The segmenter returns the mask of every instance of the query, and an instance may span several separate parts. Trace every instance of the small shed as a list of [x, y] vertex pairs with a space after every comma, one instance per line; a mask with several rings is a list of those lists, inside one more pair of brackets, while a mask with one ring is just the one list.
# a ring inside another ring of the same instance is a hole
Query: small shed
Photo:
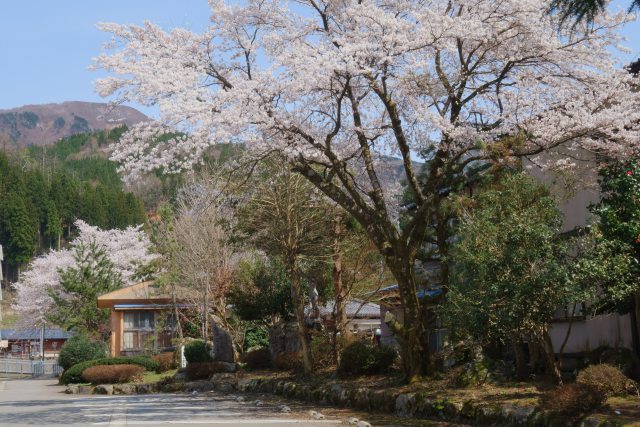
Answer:
[[64, 343], [72, 336], [71, 332], [56, 328], [39, 328], [17, 329], [0, 329], [0, 354], [18, 357], [41, 356], [42, 354], [40, 347], [43, 331], [44, 333], [44, 353], [45, 357], [56, 357]]
[[[112, 356], [131, 355], [139, 354], [146, 350], [165, 351], [173, 350], [172, 342], [175, 337], [175, 318], [173, 312], [174, 307], [171, 296], [161, 290], [159, 286], [152, 281], [147, 281], [113, 291], [98, 297], [96, 305], [100, 308], [107, 308], [111, 309], [110, 318], [111, 337], [110, 342], [110, 351]], [[183, 303], [178, 308], [187, 307]]]

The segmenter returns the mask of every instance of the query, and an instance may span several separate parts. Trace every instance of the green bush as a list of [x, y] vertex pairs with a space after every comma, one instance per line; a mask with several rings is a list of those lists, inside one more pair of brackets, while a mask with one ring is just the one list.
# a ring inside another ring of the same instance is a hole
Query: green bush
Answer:
[[148, 371], [156, 371], [158, 368], [158, 363], [149, 357], [141, 356], [133, 356], [129, 357], [104, 358], [91, 360], [79, 363], [64, 371], [60, 379], [61, 384], [82, 383], [82, 374], [84, 370], [92, 366], [105, 365], [111, 365], [132, 364], [141, 366]]
[[383, 346], [379, 347], [375, 347], [363, 341], [357, 341], [348, 345], [343, 351], [338, 369], [338, 374], [342, 376], [354, 376], [366, 374], [374, 374], [381, 373], [388, 371], [397, 358], [397, 353], [393, 348]]
[[211, 349], [210, 345], [206, 343], [202, 340], [193, 340], [185, 345], [184, 354], [188, 364], [193, 363], [198, 363], [209, 362], [213, 361], [213, 357], [211, 355]]
[[78, 334], [70, 338], [61, 348], [58, 358], [58, 364], [65, 370], [66, 370], [79, 363], [86, 361], [105, 357], [107, 353], [107, 347], [103, 342], [89, 340], [87, 336], [83, 334]]
[[265, 347], [269, 347], [269, 338], [267, 329], [264, 327], [255, 326], [251, 326], [246, 330], [245, 334], [244, 345], [244, 351], [248, 351], [254, 348]]
[[578, 374], [576, 382], [596, 389], [606, 397], [625, 395], [628, 389], [632, 388], [633, 381], [627, 378], [621, 370], [614, 366], [606, 364], [590, 365]]

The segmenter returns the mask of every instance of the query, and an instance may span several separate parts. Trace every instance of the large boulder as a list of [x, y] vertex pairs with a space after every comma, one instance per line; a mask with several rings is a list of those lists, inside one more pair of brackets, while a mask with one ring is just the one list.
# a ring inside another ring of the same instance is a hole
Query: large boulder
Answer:
[[225, 393], [228, 393], [234, 391], [238, 388], [238, 380], [236, 375], [232, 373], [218, 373], [211, 376], [210, 382], [215, 390]]
[[113, 394], [113, 385], [107, 384], [103, 384], [95, 386], [94, 391], [93, 389], [94, 394], [111, 395]]
[[233, 363], [234, 359], [233, 343], [230, 335], [227, 331], [221, 328], [216, 324], [214, 324], [213, 329], [213, 345], [214, 359], [215, 361]]
[[136, 385], [134, 384], [117, 384], [113, 386], [113, 394], [120, 395], [128, 395], [135, 394], [136, 392]]

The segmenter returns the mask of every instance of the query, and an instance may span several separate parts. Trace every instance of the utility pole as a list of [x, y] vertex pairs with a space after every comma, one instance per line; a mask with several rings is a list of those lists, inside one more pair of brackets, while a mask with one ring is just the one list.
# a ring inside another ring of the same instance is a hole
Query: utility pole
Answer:
[[[3, 293], [2, 292], [3, 272], [2, 264], [3, 258], [3, 254], [2, 245], [0, 245], [0, 323], [1, 325], [3, 319], [2, 314]], [[1, 340], [1, 335], [0, 338]]]
[[3, 254], [2, 245], [0, 245], [0, 342], [2, 339], [2, 334], [1, 327], [3, 319], [2, 309], [3, 299], [2, 287], [3, 277], [3, 267], [2, 269]]

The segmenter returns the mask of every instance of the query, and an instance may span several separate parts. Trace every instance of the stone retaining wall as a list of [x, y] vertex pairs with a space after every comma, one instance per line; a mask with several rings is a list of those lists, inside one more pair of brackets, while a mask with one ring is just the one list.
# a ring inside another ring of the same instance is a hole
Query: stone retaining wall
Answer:
[[[543, 427], [566, 427], [566, 421], [554, 419], [548, 412], [544, 412], [533, 406], [520, 406], [512, 404], [491, 405], [475, 400], [470, 400], [463, 402], [455, 402], [444, 399], [434, 399], [422, 393], [397, 393], [381, 390], [374, 390], [367, 388], [346, 388], [336, 384], [312, 388], [306, 385], [274, 379], [245, 379], [238, 382], [238, 391], [268, 393], [319, 404], [350, 408], [373, 412], [393, 413], [401, 417], [414, 418], [438, 418], [453, 421], [469, 422], [476, 425]], [[576, 425], [586, 427], [615, 426], [611, 422], [594, 417], [588, 417]]]

